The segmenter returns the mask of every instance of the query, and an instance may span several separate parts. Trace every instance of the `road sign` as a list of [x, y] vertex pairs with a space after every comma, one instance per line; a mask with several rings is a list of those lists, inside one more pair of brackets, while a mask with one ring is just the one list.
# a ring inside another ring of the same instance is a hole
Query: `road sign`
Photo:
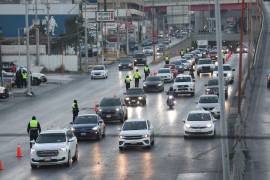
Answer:
[[113, 22], [114, 20], [115, 15], [114, 17], [114, 11], [97, 11], [96, 14], [96, 21], [101, 22]]

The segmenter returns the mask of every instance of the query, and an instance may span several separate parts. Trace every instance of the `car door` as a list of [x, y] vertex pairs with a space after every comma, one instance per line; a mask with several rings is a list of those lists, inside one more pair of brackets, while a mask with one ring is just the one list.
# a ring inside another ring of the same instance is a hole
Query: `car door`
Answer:
[[154, 132], [153, 127], [150, 121], [148, 119], [147, 121], [149, 134], [151, 135], [151, 142], [154, 138]]
[[70, 130], [68, 130], [67, 133], [67, 137], [70, 150], [72, 157], [75, 155], [76, 150], [77, 140], [72, 131]]

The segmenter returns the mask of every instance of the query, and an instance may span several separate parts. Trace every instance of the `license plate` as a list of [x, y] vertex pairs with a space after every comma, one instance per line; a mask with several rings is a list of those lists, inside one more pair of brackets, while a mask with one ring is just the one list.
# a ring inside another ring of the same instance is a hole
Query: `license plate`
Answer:
[[136, 100], [132, 100], [132, 102], [136, 102]]
[[81, 136], [86, 136], [86, 133], [81, 133]]
[[45, 158], [44, 161], [51, 161], [51, 158]]
[[111, 118], [111, 115], [106, 115], [107, 118]]

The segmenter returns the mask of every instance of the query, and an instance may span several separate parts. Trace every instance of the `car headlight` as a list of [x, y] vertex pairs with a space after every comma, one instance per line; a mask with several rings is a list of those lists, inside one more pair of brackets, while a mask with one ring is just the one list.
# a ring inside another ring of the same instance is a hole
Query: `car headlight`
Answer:
[[173, 96], [169, 96], [169, 99], [173, 99]]
[[191, 126], [191, 125], [187, 123], [186, 122], [185, 127], [190, 128]]
[[117, 65], [120, 66], [121, 66], [121, 64]]
[[136, 58], [134, 61], [135, 62], [137, 62]]
[[93, 130], [98, 130], [98, 128], [100, 127], [96, 126], [91, 129]]
[[209, 92], [212, 90], [208, 88], [207, 87], [206, 91]]
[[147, 138], [151, 136], [149, 134], [145, 134], [144, 137], [145, 138]]
[[220, 112], [220, 107], [218, 106], [216, 107], [211, 111], [216, 112]]
[[218, 76], [217, 73], [213, 73], [213, 77], [217, 77]]
[[146, 85], [148, 84], [143, 84], [144, 87], [148, 86]]
[[206, 125], [207, 128], [211, 128], [212, 126], [212, 124], [210, 123]]
[[236, 51], [239, 52], [240, 50], [240, 48], [237, 48]]
[[130, 66], [132, 66], [131, 62], [129, 65]]
[[127, 100], [130, 100], [130, 98], [128, 97], [124, 98]]
[[31, 148], [31, 154], [34, 154], [36, 151], [36, 149]]
[[71, 130], [74, 131], [75, 131], [75, 128], [71, 127]]
[[232, 77], [232, 74], [230, 73], [227, 74], [228, 77]]
[[102, 109], [97, 110], [100, 112], [102, 112]]
[[59, 151], [64, 152], [68, 151], [67, 150], [67, 148], [63, 147], [64, 148], [60, 148]]
[[116, 111], [120, 111], [120, 109], [118, 108], [116, 108]]
[[122, 139], [125, 137], [121, 135], [120, 136], [119, 134], [119, 138]]
[[144, 98], [142, 97], [138, 97], [139, 100], [142, 100]]
[[161, 83], [159, 84], [158, 85], [158, 86], [162, 86], [162, 83]]

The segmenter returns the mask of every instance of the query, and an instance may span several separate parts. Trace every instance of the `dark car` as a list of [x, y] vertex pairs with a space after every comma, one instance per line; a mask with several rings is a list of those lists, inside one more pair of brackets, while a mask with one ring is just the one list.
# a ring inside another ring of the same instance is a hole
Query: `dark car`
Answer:
[[127, 108], [124, 102], [121, 98], [113, 97], [111, 98], [103, 98], [100, 103], [99, 105], [99, 109], [98, 113], [101, 118], [105, 121], [111, 121], [120, 120], [120, 122], [124, 122], [128, 117], [128, 113]]
[[209, 52], [209, 56], [211, 60], [216, 61], [217, 59], [217, 51], [213, 51], [213, 50]]
[[73, 123], [71, 123], [73, 131], [75, 135], [78, 139], [95, 139], [99, 140], [103, 137], [105, 136], [105, 124], [104, 122], [98, 115], [94, 114], [87, 114], [83, 115], [80, 115], [75, 119]]
[[185, 71], [184, 66], [181, 61], [173, 61], [169, 63], [175, 65], [177, 70], [178, 74], [183, 73], [184, 73], [184, 69]]
[[140, 65], [147, 65], [147, 59], [146, 55], [142, 52], [140, 53], [136, 53], [134, 56], [134, 64], [135, 66]]
[[120, 61], [119, 64], [119, 70], [133, 70], [134, 65], [132, 59], [128, 57], [124, 57], [126, 58], [122, 58], [118, 61]]
[[[210, 78], [205, 86], [205, 94], [210, 95], [210, 94], [219, 95], [219, 79], [217, 78], [212, 78], [211, 80]], [[224, 91], [226, 100], [228, 97], [228, 87], [225, 82], [224, 87]]]
[[160, 77], [156, 76], [150, 76], [144, 81], [143, 86], [143, 88], [145, 92], [163, 92], [164, 90], [164, 82]]
[[16, 65], [12, 62], [2, 62], [2, 70], [4, 70], [6, 72], [16, 73], [16, 69], [17, 69]]
[[139, 88], [130, 88], [130, 90], [129, 88], [125, 94], [125, 96], [124, 100], [126, 105], [130, 105], [137, 106], [141, 105], [144, 106], [146, 105], [146, 95], [144, 93], [143, 89]]

